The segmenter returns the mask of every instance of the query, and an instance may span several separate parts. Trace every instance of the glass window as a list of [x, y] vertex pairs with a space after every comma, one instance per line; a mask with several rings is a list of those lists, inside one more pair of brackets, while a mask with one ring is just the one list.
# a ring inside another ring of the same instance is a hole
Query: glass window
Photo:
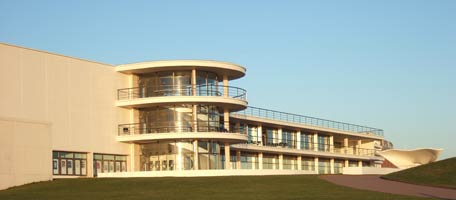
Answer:
[[297, 162], [297, 157], [295, 156], [283, 156], [283, 169], [293, 170], [297, 170], [298, 169]]
[[[160, 141], [161, 142], [154, 142], [146, 144], [141, 144], [140, 171], [167, 171], [183, 169], [184, 170], [191, 170], [194, 168], [194, 164], [193, 143], [189, 141], [168, 141], [164, 142]], [[208, 166], [210, 162], [214, 163], [216, 158], [209, 156], [209, 152], [211, 151], [211, 148], [217, 148], [211, 146], [210, 142], [198, 142], [198, 147], [200, 152], [207, 152], [204, 156], [200, 156], [200, 164], [203, 166]], [[178, 152], [181, 152], [180, 157]]]
[[258, 158], [258, 154], [255, 153], [241, 152], [241, 169], [259, 169], [259, 165], [258, 163], [259, 159]]
[[301, 133], [301, 149], [308, 150], [312, 150], [312, 135], [306, 134], [305, 133]]
[[98, 175], [98, 173], [119, 172], [125, 172], [126, 170], [126, 157], [125, 155], [105, 154], [94, 154], [94, 161], [95, 165], [94, 170], [94, 176]]
[[330, 163], [329, 159], [324, 159], [320, 158], [318, 164], [319, 165], [318, 168], [319, 168], [318, 171], [319, 174], [329, 174], [331, 171], [330, 167]]
[[263, 157], [263, 169], [279, 169], [279, 162], [278, 155], [264, 154]]
[[301, 162], [301, 169], [303, 170], [314, 171], [315, 169], [315, 167], [314, 158], [312, 158], [302, 157]]
[[53, 151], [53, 159], [52, 163], [53, 169], [53, 174], [56, 175], [69, 175], [84, 176], [87, 174], [86, 167], [85, 168], [87, 155], [86, 153], [69, 152], [57, 151]]

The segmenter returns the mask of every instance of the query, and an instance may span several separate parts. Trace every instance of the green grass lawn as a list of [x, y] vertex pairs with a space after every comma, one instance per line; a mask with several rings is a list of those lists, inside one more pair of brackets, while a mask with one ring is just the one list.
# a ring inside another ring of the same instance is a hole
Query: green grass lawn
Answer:
[[456, 188], [456, 157], [451, 158], [436, 162], [416, 167], [394, 173], [383, 176], [386, 179], [399, 181], [417, 184], [435, 186], [443, 187]]
[[53, 181], [30, 184], [0, 191], [0, 200], [6, 200], [23, 199], [70, 200], [107, 199], [111, 200], [120, 199], [177, 199], [184, 200], [189, 199], [234, 200], [247, 199], [251, 200], [256, 199], [267, 200], [272, 199], [276, 200], [295, 199], [360, 199], [364, 200], [377, 199], [420, 199], [420, 198], [388, 194], [354, 189], [336, 185], [320, 179], [314, 175], [302, 175], [298, 176], [262, 176], [240, 177], [207, 177], [183, 178], [88, 178], [57, 180]]

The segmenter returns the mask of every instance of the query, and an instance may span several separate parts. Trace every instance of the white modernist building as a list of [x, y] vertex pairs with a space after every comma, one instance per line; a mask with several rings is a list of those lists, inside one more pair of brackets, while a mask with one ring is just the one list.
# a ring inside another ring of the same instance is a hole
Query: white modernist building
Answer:
[[114, 66], [6, 44], [0, 44], [0, 90], [2, 95], [0, 102], [0, 189], [31, 182], [73, 177], [198, 176], [237, 175], [302, 174], [341, 174], [344, 168], [380, 168], [384, 159], [376, 152], [393, 147], [384, 139], [382, 130], [368, 127], [257, 108], [248, 106], [246, 90], [229, 84], [231, 80], [242, 78], [246, 72], [245, 67], [225, 62], [194, 60], [185, 60], [146, 62]]

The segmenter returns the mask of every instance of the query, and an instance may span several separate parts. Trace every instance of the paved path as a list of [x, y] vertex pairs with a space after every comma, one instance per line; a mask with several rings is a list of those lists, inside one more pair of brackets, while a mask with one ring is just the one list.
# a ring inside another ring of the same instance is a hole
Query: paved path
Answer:
[[360, 189], [376, 191], [386, 193], [414, 196], [424, 197], [428, 197], [444, 199], [456, 199], [456, 189], [450, 189], [433, 187], [416, 185], [393, 181], [382, 179], [377, 175], [324, 175], [319, 177], [335, 184], [336, 184], [350, 187]]

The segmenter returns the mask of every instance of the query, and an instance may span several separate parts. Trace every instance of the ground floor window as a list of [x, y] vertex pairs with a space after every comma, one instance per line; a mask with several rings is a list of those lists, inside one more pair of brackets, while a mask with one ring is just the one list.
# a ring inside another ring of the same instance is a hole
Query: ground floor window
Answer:
[[358, 161], [356, 161], [350, 160], [349, 163], [349, 167], [358, 167]]
[[241, 161], [241, 169], [259, 169], [258, 155], [257, 153], [241, 152], [240, 163]]
[[263, 169], [279, 169], [279, 160], [278, 155], [264, 154], [263, 157]]
[[87, 174], [87, 153], [74, 152], [58, 151], [53, 151], [53, 174], [56, 175], [63, 175], [82, 176], [86, 176]]
[[[198, 164], [198, 169], [202, 170], [223, 169], [224, 167], [224, 154], [223, 147], [219, 142], [207, 140], [208, 141], [198, 141], [198, 145], [194, 147], [193, 141], [157, 141], [140, 145], [141, 152], [140, 161], [141, 171], [164, 171], [187, 170], [192, 170], [196, 167], [195, 157], [197, 157]], [[235, 153], [231, 153], [234, 157], [234, 167], [236, 167], [235, 163], [236, 159]], [[197, 149], [197, 155], [195, 151], [195, 149]]]
[[320, 157], [318, 164], [318, 173], [321, 174], [330, 174], [331, 172], [330, 160], [328, 159], [321, 159]]
[[220, 144], [218, 142], [208, 141], [198, 141], [198, 155], [199, 169], [203, 170], [214, 169], [222, 169], [221, 152], [220, 148]]
[[312, 158], [302, 157], [301, 160], [301, 169], [304, 170], [311, 171], [315, 171], [315, 167], [314, 158]]
[[337, 174], [342, 174], [343, 171], [342, 170], [344, 166], [344, 161], [342, 160], [335, 160], [334, 163], [334, 173]]
[[94, 154], [94, 173], [95, 177], [98, 173], [119, 172], [126, 172], [127, 170], [127, 159], [125, 155], [102, 154]]
[[194, 147], [191, 141], [157, 141], [140, 145], [141, 152], [140, 161], [140, 171], [172, 171], [180, 169], [185, 170], [190, 170], [194, 168]]
[[[230, 151], [230, 164], [231, 168], [229, 169], [237, 169], [237, 156], [235, 151]], [[226, 169], [226, 162], [225, 162], [226, 160], [224, 148], [222, 148], [221, 153], [221, 169]]]
[[283, 169], [293, 170], [297, 170], [298, 168], [296, 156], [283, 156]]

